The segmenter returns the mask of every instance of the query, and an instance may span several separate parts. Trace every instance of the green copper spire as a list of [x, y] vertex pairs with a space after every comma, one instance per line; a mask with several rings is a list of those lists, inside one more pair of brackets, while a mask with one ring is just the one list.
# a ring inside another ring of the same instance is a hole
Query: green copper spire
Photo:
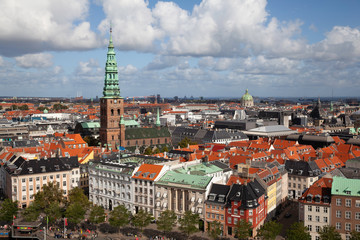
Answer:
[[112, 28], [110, 28], [110, 36], [108, 48], [106, 65], [105, 70], [105, 83], [103, 91], [103, 94], [104, 98], [109, 98], [120, 97], [120, 91], [119, 87], [118, 74], [117, 65], [114, 47], [112, 39]]
[[157, 115], [156, 126], [159, 127], [160, 127], [161, 123], [160, 124], [160, 119], [159, 108], [157, 108]]
[[125, 123], [123, 115], [121, 115], [120, 121], [120, 125], [125, 125]]

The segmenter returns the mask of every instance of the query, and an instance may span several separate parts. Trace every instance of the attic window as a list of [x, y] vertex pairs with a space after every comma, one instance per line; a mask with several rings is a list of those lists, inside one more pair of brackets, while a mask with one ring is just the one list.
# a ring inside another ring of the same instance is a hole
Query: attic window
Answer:
[[217, 195], [212, 193], [210, 194], [209, 195], [208, 200], [213, 201], [215, 200], [216, 196]]
[[139, 171], [135, 173], [135, 176], [139, 176], [141, 173], [141, 171]]
[[46, 172], [46, 167], [45, 166], [41, 166], [41, 172]]
[[59, 171], [60, 170], [59, 165], [56, 165], [54, 166], [56, 171]]
[[350, 195], [351, 193], [351, 191], [347, 190], [345, 190], [345, 193]]
[[33, 173], [33, 168], [31, 167], [28, 168], [29, 173]]
[[219, 195], [219, 197], [218, 201], [220, 202], [224, 202], [225, 200], [225, 195]]

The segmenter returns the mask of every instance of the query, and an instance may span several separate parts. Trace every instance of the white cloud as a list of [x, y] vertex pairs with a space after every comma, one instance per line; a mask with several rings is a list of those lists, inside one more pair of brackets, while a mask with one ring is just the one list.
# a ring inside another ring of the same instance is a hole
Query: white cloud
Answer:
[[351, 61], [360, 59], [360, 31], [359, 29], [341, 26], [335, 26], [331, 31], [326, 34], [326, 38], [322, 41], [312, 46], [312, 55], [315, 59], [328, 61], [331, 60], [349, 60]]
[[266, 10], [266, 0], [245, 0], [241, 1], [227, 0], [203, 0], [199, 5], [195, 6], [192, 13], [188, 13], [173, 3], [167, 2], [159, 2], [153, 10], [153, 14], [158, 20], [159, 28], [167, 34], [169, 40], [165, 39], [163, 45], [169, 53], [177, 55], [206, 56], [222, 56], [228, 57], [247, 56], [253, 53], [259, 53], [266, 52], [274, 55], [299, 53], [304, 47], [304, 40], [294, 38], [300, 31], [301, 22], [297, 21], [286, 23], [279, 23], [276, 18], [268, 19], [268, 13]]
[[50, 1], [46, 0], [20, 0], [16, 1], [10, 0], [4, 0], [0, 2], [0, 54], [8, 56], [14, 56], [21, 55], [25, 53], [37, 52], [45, 50], [77, 50], [93, 48], [99, 46], [99, 42], [94, 32], [89, 29], [89, 23], [84, 20], [88, 13], [89, 5], [88, 0], [79, 0], [70, 2], [65, 0]]
[[16, 62], [17, 66], [25, 68], [45, 68], [49, 67], [53, 65], [52, 58], [54, 57], [50, 54], [46, 53], [40, 53], [36, 54], [27, 54], [19, 57], [15, 57]]
[[113, 28], [113, 34], [114, 44], [123, 50], [152, 51], [154, 41], [160, 37], [161, 33], [153, 26], [155, 20], [152, 15], [151, 11], [143, 0], [103, 0], [103, 7], [104, 11], [107, 16], [107, 19], [103, 20], [99, 26], [100, 31], [103, 33], [108, 33], [109, 29], [109, 23], [108, 19], [111, 20]]

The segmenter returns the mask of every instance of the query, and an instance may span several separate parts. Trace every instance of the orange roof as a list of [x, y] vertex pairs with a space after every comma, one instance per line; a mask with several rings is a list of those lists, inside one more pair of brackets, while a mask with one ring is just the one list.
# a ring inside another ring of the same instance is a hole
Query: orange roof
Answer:
[[244, 184], [245, 182], [249, 183], [250, 181], [250, 179], [245, 179], [238, 176], [232, 175], [228, 180], [227, 185], [232, 185], [237, 183]]
[[139, 179], [154, 181], [156, 178], [160, 173], [163, 167], [162, 165], [146, 164], [142, 164], [132, 177], [132, 178]]

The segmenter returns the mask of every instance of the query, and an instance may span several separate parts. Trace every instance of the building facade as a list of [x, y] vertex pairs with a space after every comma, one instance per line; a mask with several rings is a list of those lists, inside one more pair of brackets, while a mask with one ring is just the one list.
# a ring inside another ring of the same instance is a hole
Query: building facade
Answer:
[[80, 175], [80, 170], [77, 157], [65, 158], [52, 158], [44, 159], [26, 160], [20, 157], [13, 162], [6, 163], [2, 168], [1, 174], [5, 176], [6, 187], [5, 190], [5, 195], [12, 199], [14, 201], [18, 201], [19, 207], [26, 208], [34, 199], [34, 195], [38, 192], [42, 190], [42, 187], [50, 182], [56, 182], [63, 191], [64, 197], [67, 197], [70, 190], [78, 186]]
[[331, 225], [335, 226], [336, 230], [340, 233], [343, 239], [350, 239], [350, 232], [355, 231], [360, 232], [360, 179], [349, 179], [341, 177], [334, 176], [332, 185], [331, 194]]

